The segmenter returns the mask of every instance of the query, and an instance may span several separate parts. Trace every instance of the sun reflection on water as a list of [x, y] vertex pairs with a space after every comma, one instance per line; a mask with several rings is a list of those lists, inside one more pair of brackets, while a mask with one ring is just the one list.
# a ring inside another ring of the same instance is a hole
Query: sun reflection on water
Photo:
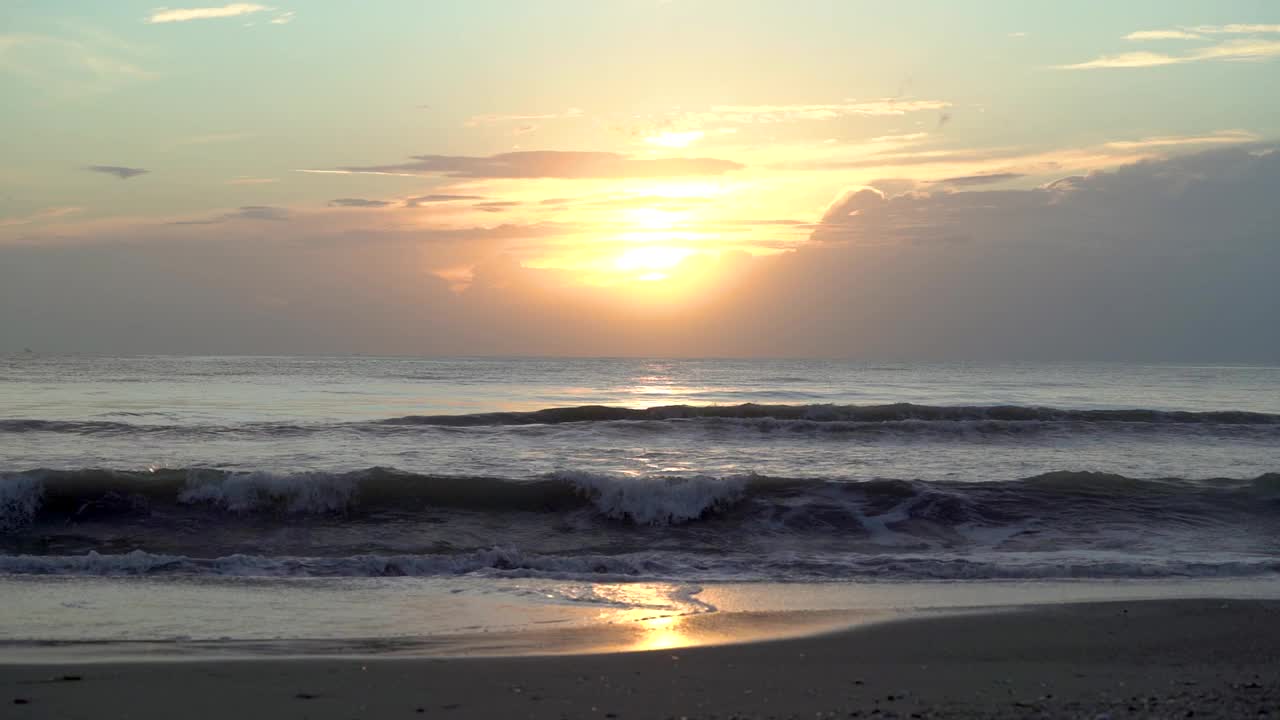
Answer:
[[601, 612], [600, 619], [609, 624], [630, 626], [634, 632], [626, 645], [629, 650], [657, 650], [698, 645], [698, 639], [689, 631], [687, 618], [713, 610], [708, 606], [694, 599], [697, 589], [666, 583], [600, 583], [592, 586], [592, 595], [611, 603], [617, 603], [619, 607]]

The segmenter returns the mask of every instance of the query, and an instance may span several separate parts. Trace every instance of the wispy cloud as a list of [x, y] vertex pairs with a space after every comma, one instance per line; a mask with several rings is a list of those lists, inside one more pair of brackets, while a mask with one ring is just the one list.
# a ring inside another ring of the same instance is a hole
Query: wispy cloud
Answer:
[[212, 19], [221, 19], [245, 16], [268, 12], [277, 13], [269, 22], [273, 24], [287, 24], [295, 18], [295, 11], [281, 11], [269, 6], [253, 3], [233, 3], [216, 7], [184, 8], [158, 8], [145, 20], [149, 24], [160, 24]]
[[380, 208], [389, 206], [394, 203], [390, 201], [356, 198], [340, 198], [329, 201], [328, 206], [333, 207], [358, 208]]
[[520, 206], [523, 203], [516, 201], [491, 201], [473, 204], [471, 207], [486, 212], [494, 213], [495, 212], [502, 212], [514, 207]]
[[126, 180], [151, 172], [147, 169], [110, 165], [91, 165], [84, 168], [88, 171], [110, 175], [114, 176], [122, 180]]
[[1012, 180], [1019, 176], [1029, 177], [1055, 175], [1070, 171], [1093, 171], [1145, 159], [1158, 158], [1184, 149], [1248, 145], [1262, 140], [1258, 135], [1242, 130], [1224, 130], [1200, 135], [1167, 135], [1120, 139], [1072, 149], [1047, 150], [1015, 146], [976, 148], [892, 148], [891, 152], [873, 153], [851, 157], [818, 159], [782, 167], [786, 169], [837, 171], [875, 169], [900, 181], [904, 180], [960, 187]]
[[350, 175], [354, 174], [375, 175], [395, 176], [402, 177], [414, 177], [421, 173], [405, 172], [380, 171], [357, 169], [294, 169], [293, 172], [312, 174]]
[[262, 178], [243, 176], [228, 180], [226, 184], [235, 185], [246, 185], [269, 184], [278, 182], [278, 178]]
[[480, 200], [484, 200], [485, 196], [473, 195], [445, 194], [432, 194], [416, 197], [408, 198], [405, 202], [405, 207], [417, 207], [427, 204], [443, 203], [465, 201]]
[[1119, 150], [1131, 150], [1162, 147], [1206, 145], [1220, 145], [1240, 144], [1258, 141], [1260, 137], [1253, 133], [1241, 130], [1225, 130], [1205, 135], [1181, 136], [1158, 136], [1129, 141], [1114, 141], [1106, 143], [1102, 147]]
[[1280, 55], [1280, 42], [1260, 36], [1280, 33], [1280, 24], [1229, 24], [1225, 25], [1204, 25], [1165, 29], [1134, 31], [1122, 38], [1131, 41], [1191, 40], [1220, 40], [1211, 36], [1234, 35], [1252, 35], [1256, 37], [1225, 40], [1178, 54], [1141, 51], [1104, 55], [1089, 61], [1059, 66], [1058, 69], [1077, 70], [1137, 68], [1166, 66], [1216, 60], [1241, 61], [1260, 60]]
[[1222, 25], [1203, 25], [1191, 27], [1186, 29], [1193, 32], [1209, 34], [1259, 34], [1280, 33], [1280, 24], [1237, 24]]
[[1124, 40], [1137, 41], [1166, 40], [1183, 40], [1200, 39], [1202, 35], [1181, 30], [1155, 30], [1151, 31], [1137, 31], [1124, 36]]
[[1178, 64], [1185, 60], [1168, 54], [1140, 51], [1110, 55], [1105, 55], [1085, 62], [1061, 66], [1058, 69], [1071, 70], [1080, 70], [1126, 68], [1139, 68]]
[[1025, 177], [1025, 173], [1009, 172], [995, 172], [990, 173], [946, 178], [937, 182], [941, 184], [955, 186], [973, 186], [993, 184], [1017, 179]]
[[83, 208], [75, 207], [53, 207], [29, 215], [16, 217], [0, 218], [0, 227], [9, 227], [40, 223], [81, 212]]
[[469, 127], [477, 127], [492, 126], [510, 123], [520, 123], [527, 125], [532, 122], [582, 117], [583, 112], [580, 108], [570, 108], [562, 112], [535, 114], [485, 114], [472, 116], [465, 121], [464, 126]]
[[740, 123], [776, 123], [803, 120], [826, 120], [854, 116], [899, 116], [914, 112], [944, 110], [952, 105], [947, 101], [885, 98], [876, 100], [860, 101], [851, 99], [838, 103], [813, 104], [753, 105], [718, 105], [703, 113], [695, 113], [691, 116], [706, 121]]
[[76, 33], [77, 38], [25, 33], [0, 34], [0, 74], [7, 74], [46, 94], [71, 97], [109, 91], [130, 82], [151, 77], [151, 73], [136, 64], [139, 52], [130, 45], [102, 32], [84, 30]]
[[218, 7], [187, 8], [177, 9], [162, 8], [156, 9], [145, 21], [150, 24], [157, 24], [209, 19], [229, 18], [253, 14], [269, 10], [267, 6], [250, 3], [234, 3]]
[[1280, 55], [1280, 40], [1250, 39], [1242, 39], [1227, 42], [1219, 45], [1201, 49], [1192, 55], [1193, 60], [1257, 60]]
[[1061, 66], [1065, 70], [1079, 70], [1153, 67], [1219, 60], [1234, 61], [1262, 60], [1280, 55], [1280, 41], [1254, 38], [1233, 40], [1194, 50], [1188, 53], [1177, 55], [1141, 51], [1104, 56], [1085, 62]]
[[307, 172], [348, 174], [403, 175], [438, 175], [460, 178], [559, 178], [563, 179], [667, 177], [721, 174], [742, 168], [741, 163], [713, 158], [637, 158], [612, 152], [522, 151], [486, 156], [421, 155], [412, 157], [409, 162], [384, 165], [352, 166], [323, 170], [301, 170]]
[[292, 216], [289, 210], [285, 208], [270, 206], [243, 206], [234, 211], [211, 218], [203, 219], [177, 221], [167, 224], [174, 225], [211, 225], [238, 220], [265, 221], [278, 222], [289, 220]]

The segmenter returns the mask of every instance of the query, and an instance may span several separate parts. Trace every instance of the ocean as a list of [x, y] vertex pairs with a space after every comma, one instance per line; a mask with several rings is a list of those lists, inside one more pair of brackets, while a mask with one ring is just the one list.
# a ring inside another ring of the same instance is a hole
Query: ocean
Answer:
[[1077, 583], [1273, 581], [1280, 571], [1280, 368], [1134, 364], [875, 364], [838, 361], [483, 358], [52, 356], [25, 354], [0, 357], [0, 593], [10, 598], [0, 640], [7, 643], [399, 637], [713, 611], [708, 587], [737, 588], [738, 606], [754, 587], [922, 588], [955, 594], [982, 584], [983, 603], [999, 600], [1001, 583]]

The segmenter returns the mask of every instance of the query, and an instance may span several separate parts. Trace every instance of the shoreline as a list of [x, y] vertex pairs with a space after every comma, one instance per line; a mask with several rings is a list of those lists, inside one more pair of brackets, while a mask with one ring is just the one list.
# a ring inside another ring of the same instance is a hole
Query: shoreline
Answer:
[[148, 578], [0, 576], [0, 595], [7, 599], [6, 613], [0, 614], [0, 664], [285, 659], [513, 657], [623, 652], [768, 641], [834, 632], [886, 621], [952, 614], [992, 613], [1033, 606], [1123, 601], [1239, 599], [1280, 600], [1280, 578], [852, 583], [589, 583], [524, 579], [423, 578], [351, 579], [335, 584], [324, 578]]
[[0, 665], [0, 686], [9, 697], [0, 697], [12, 717], [108, 718], [227, 717], [617, 717], [1098, 717], [1277, 717], [1280, 712], [1280, 682], [1274, 670], [1280, 658], [1280, 600], [1167, 599], [1024, 606], [1008, 610], [901, 615], [890, 621], [796, 638], [636, 652], [509, 657], [195, 660], [180, 662], [72, 662]]

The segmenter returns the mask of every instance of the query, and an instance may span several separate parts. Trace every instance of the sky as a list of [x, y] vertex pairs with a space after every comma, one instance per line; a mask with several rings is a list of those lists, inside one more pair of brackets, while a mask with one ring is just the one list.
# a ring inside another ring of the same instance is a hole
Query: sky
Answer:
[[1280, 6], [1268, 1], [888, 3], [853, 0], [518, 0], [218, 3], [165, 7], [129, 0], [6, 0], [0, 14], [0, 352], [487, 355], [790, 356], [904, 360], [1086, 360], [1280, 362], [1280, 152]]

